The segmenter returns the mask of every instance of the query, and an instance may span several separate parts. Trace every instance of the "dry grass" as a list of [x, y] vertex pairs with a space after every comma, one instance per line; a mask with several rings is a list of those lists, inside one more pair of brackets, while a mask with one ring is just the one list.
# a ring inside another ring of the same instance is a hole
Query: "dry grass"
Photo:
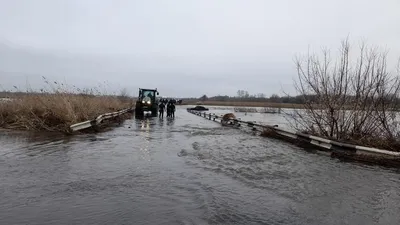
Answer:
[[65, 93], [59, 93], [55, 94], [30, 94], [14, 99], [10, 102], [0, 103], [0, 127], [11, 129], [36, 130], [56, 131], [67, 132], [70, 125], [80, 122], [93, 119], [99, 115], [104, 113], [117, 111], [125, 108], [132, 107], [133, 101], [124, 101], [117, 97], [103, 96], [77, 95]]
[[47, 89], [41, 89], [40, 93], [32, 92], [14, 94], [10, 92], [9, 96], [13, 100], [0, 102], [0, 128], [24, 130], [45, 131], [51, 131], [68, 132], [70, 125], [88, 120], [95, 119], [98, 115], [123, 109], [133, 107], [134, 101], [128, 96], [124, 94], [115, 95], [103, 94], [96, 87], [88, 90], [81, 90], [75, 87], [71, 88], [66, 85], [55, 82], [50, 82], [43, 76]]
[[[248, 107], [261, 107], [280, 108], [293, 108], [302, 109], [303, 105], [302, 104], [282, 103], [262, 102], [249, 102], [223, 101], [203, 101], [202, 100], [201, 105], [216, 106], [229, 106]], [[196, 101], [191, 101], [193, 102], [186, 102], [182, 105], [193, 105], [197, 103]]]

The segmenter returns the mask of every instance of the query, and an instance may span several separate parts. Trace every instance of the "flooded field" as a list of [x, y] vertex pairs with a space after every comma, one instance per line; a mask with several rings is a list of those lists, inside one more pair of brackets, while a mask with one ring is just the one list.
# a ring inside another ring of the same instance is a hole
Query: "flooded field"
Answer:
[[[218, 124], [188, 113], [183, 106], [177, 108], [176, 119], [165, 119], [128, 120], [119, 127], [100, 133], [66, 137], [44, 134], [30, 135], [0, 131], [0, 224], [58, 224], [230, 224], [363, 224], [400, 224], [400, 170], [340, 161], [314, 151], [308, 151], [277, 140], [259, 137], [236, 129], [224, 128]], [[254, 114], [234, 113], [244, 120], [259, 121], [269, 124], [288, 126], [280, 114]], [[225, 113], [233, 109], [217, 109], [210, 106], [210, 112]]]

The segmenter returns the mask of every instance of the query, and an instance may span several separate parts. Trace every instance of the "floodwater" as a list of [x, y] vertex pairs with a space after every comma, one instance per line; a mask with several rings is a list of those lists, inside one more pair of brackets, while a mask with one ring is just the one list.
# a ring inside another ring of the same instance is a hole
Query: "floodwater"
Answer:
[[[240, 130], [223, 127], [216, 123], [188, 113], [178, 106], [175, 119], [128, 120], [120, 126], [106, 132], [68, 137], [45, 135], [24, 135], [6, 132], [0, 133], [0, 224], [36, 224], [40, 225], [53, 224], [172, 224], [313, 224], [317, 225], [340, 224], [375, 224], [400, 225], [400, 170], [349, 162], [343, 162], [314, 151], [308, 151], [274, 139], [264, 138]], [[277, 123], [279, 115], [270, 115], [270, 122]], [[269, 115], [258, 115], [260, 120]], [[247, 114], [249, 118], [258, 116]]]

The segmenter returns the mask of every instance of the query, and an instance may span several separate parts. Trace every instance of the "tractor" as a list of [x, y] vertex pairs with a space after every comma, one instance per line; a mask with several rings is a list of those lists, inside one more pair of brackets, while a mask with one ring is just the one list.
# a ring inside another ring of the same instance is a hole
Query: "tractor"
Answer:
[[138, 98], [136, 102], [135, 111], [135, 117], [141, 117], [145, 116], [148, 112], [150, 112], [152, 117], [157, 117], [158, 115], [158, 105], [159, 101], [156, 96], [157, 94], [158, 97], [159, 93], [156, 89], [145, 89], [139, 88], [139, 94]]

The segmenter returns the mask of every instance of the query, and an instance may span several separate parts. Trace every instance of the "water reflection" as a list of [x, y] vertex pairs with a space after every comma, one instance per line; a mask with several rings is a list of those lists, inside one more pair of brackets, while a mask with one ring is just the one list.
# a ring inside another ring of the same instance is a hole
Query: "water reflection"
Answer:
[[146, 130], [146, 131], [150, 130], [150, 123], [149, 119], [145, 119], [147, 120], [142, 120], [141, 123], [141, 128], [142, 130]]
[[60, 133], [40, 132], [11, 131], [2, 131], [0, 138], [1, 145], [0, 150], [0, 155], [6, 157], [11, 157], [20, 156], [18, 157], [45, 155], [51, 154], [60, 151], [68, 151], [70, 148], [72, 140], [80, 138], [68, 136]]
[[173, 118], [167, 118], [167, 123], [165, 123], [169, 126], [170, 126], [174, 125], [175, 121], [175, 119]]
[[58, 140], [62, 140], [67, 142], [70, 140], [70, 136], [67, 136], [61, 133], [51, 132], [36, 132], [20, 131], [6, 130], [2, 130], [1, 133], [0, 137], [0, 141], [6, 141], [11, 139], [12, 142], [19, 142], [38, 143], [49, 142]]
[[150, 161], [150, 139], [151, 139], [150, 134], [151, 126], [150, 128], [151, 122], [149, 118], [145, 119], [140, 121], [140, 130], [143, 132], [140, 132], [140, 136], [142, 137], [143, 141], [144, 142], [140, 143], [140, 149], [141, 155], [143, 160], [148, 161]]
[[159, 123], [158, 123], [160, 127], [163, 127], [164, 125], [164, 118], [159, 118]]

